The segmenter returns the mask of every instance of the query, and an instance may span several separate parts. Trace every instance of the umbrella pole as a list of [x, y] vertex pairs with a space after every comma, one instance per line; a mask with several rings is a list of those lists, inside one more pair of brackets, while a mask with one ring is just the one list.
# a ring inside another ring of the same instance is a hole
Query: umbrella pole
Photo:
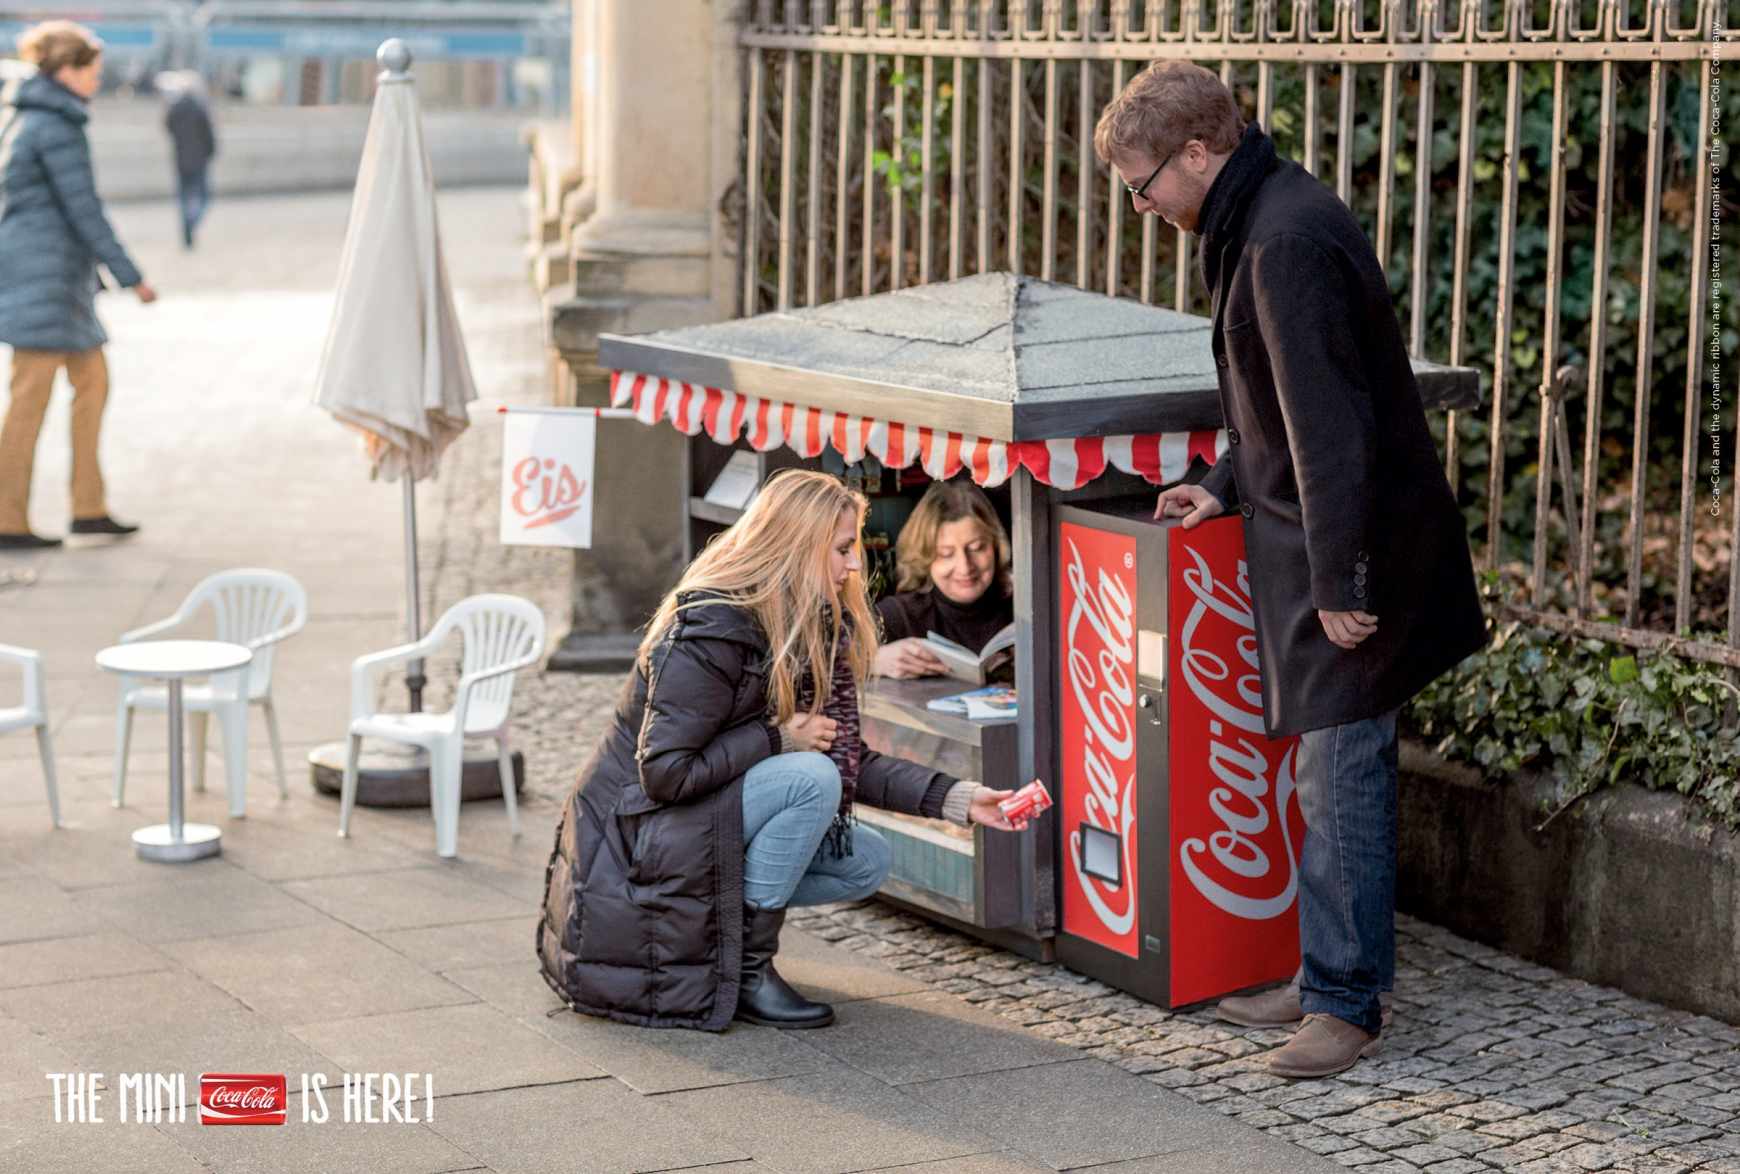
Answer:
[[[421, 639], [420, 596], [418, 565], [416, 512], [413, 476], [408, 467], [403, 473], [406, 565], [408, 642], [413, 643]], [[417, 658], [408, 664], [407, 681], [410, 697], [410, 713], [422, 713], [422, 692], [426, 682], [423, 659]]]

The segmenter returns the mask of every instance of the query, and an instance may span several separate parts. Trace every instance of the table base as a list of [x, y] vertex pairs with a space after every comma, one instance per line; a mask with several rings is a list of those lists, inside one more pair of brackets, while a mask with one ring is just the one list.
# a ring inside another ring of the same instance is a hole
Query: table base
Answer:
[[170, 825], [162, 824], [145, 827], [134, 832], [132, 837], [138, 858], [165, 863], [182, 863], [219, 855], [221, 851], [221, 831], [217, 826], [195, 823], [183, 823], [180, 839], [176, 838]]
[[[429, 807], [428, 759], [426, 753], [414, 748], [388, 742], [366, 741], [360, 758], [356, 802], [359, 807]], [[466, 741], [461, 776], [461, 801], [501, 800], [500, 769], [494, 740], [474, 739]], [[340, 796], [347, 742], [340, 741], [317, 746], [308, 756], [313, 789], [322, 795]], [[522, 751], [514, 750], [511, 755], [518, 794], [525, 794], [525, 765]]]

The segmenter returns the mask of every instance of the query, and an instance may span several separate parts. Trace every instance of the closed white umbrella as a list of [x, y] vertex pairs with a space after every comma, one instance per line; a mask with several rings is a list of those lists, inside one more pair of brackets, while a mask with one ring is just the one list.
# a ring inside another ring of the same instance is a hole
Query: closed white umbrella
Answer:
[[[382, 45], [377, 57], [385, 70], [380, 78], [353, 198], [332, 318], [318, 374], [315, 402], [360, 435], [372, 478], [403, 481], [406, 517], [407, 613], [410, 641], [421, 637], [417, 577], [414, 481], [435, 476], [442, 452], [469, 424], [466, 405], [477, 397], [440, 244], [434, 184], [406, 47], [395, 38]], [[412, 709], [421, 709], [422, 665], [411, 665]]]

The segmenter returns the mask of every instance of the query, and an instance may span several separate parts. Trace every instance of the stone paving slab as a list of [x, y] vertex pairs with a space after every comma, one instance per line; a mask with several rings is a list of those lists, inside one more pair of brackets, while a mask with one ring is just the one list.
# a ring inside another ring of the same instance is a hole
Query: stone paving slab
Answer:
[[446, 1174], [475, 1167], [476, 1158], [435, 1132], [429, 1125], [344, 1123], [341, 1119], [340, 1094], [333, 1086], [325, 1094], [331, 1119], [323, 1123], [303, 1123], [303, 1098], [293, 1090], [288, 1099], [286, 1125], [279, 1127], [215, 1128], [198, 1125], [195, 1111], [186, 1123], [156, 1125], [155, 1130], [174, 1141], [204, 1164], [200, 1168], [235, 1174], [285, 1174], [290, 1171], [361, 1172], [368, 1174]]
[[928, 989], [926, 985], [876, 961], [840, 948], [814, 936], [788, 929], [781, 938], [778, 967], [782, 976], [809, 998], [836, 1004], [853, 1001], [924, 992]]
[[14, 943], [0, 947], [0, 989], [46, 985], [63, 982], [69, 974], [100, 978], [169, 969], [173, 964], [167, 956], [119, 930], [104, 930], [89, 935]]
[[813, 1046], [835, 1058], [892, 1084], [1023, 1068], [1078, 1059], [1078, 1053], [971, 1007], [958, 999], [936, 991], [842, 1004], [832, 1028], [814, 1034]]
[[73, 899], [76, 905], [114, 925], [121, 925], [149, 942], [162, 943], [299, 926], [327, 920], [320, 911], [286, 891], [258, 879], [220, 858], [214, 865], [189, 874], [169, 874], [148, 883], [134, 883], [81, 890]]
[[404, 870], [291, 882], [283, 886], [285, 892], [366, 933], [519, 915], [532, 922], [536, 906], [511, 898], [498, 889], [460, 875], [438, 860], [434, 865]]
[[439, 1093], [443, 1096], [606, 1077], [608, 1073], [488, 1005], [469, 1004], [305, 1025], [292, 1029], [292, 1034], [337, 1063], [342, 1071], [383, 1071], [439, 1074]]
[[71, 979], [56, 985], [27, 987], [0, 992], [0, 1015], [9, 1016], [58, 1041], [65, 1041], [99, 1024], [126, 1024], [140, 1030], [177, 1031], [191, 1018], [219, 1016], [247, 1009], [219, 987], [181, 969], [94, 979]]
[[[292, 826], [267, 823], [257, 818], [225, 828], [223, 857], [241, 870], [268, 882], [318, 879], [360, 873], [379, 873], [427, 865], [428, 857], [378, 838], [366, 844], [337, 838], [335, 813], [330, 826], [322, 828], [309, 821]], [[312, 796], [296, 796], [305, 805], [312, 803]]]
[[[75, 1070], [72, 1056], [64, 1040], [55, 1040], [22, 1021], [0, 1013], [0, 1107], [21, 1101], [41, 1100], [50, 1096], [53, 1090], [45, 1078], [45, 1073]], [[10, 1109], [0, 1116], [0, 1124], [8, 1117], [23, 1117], [27, 1111]]]
[[475, 1001], [469, 993], [427, 972], [367, 936], [334, 921], [297, 928], [176, 943], [164, 949], [186, 967], [254, 1009], [291, 1025]]
[[807, 1041], [814, 1033], [790, 1033], [744, 1024], [723, 1033], [682, 1030], [652, 1031], [568, 1012], [529, 959], [522, 962], [447, 972], [446, 977], [639, 1092], [649, 1094], [750, 1082], [815, 1073], [831, 1063]]
[[728, 1139], [753, 1157], [789, 1174], [836, 1174], [982, 1153], [1000, 1148], [994, 1137], [995, 1120], [970, 1123], [933, 1105], [920, 1095], [907, 1094], [844, 1064], [830, 1064], [821, 1071], [800, 1077], [672, 1093], [656, 1099], [698, 1126]]
[[963, 1119], [996, 1122], [999, 1140], [1062, 1171], [1195, 1149], [1220, 1154], [1224, 1168], [1290, 1168], [1303, 1173], [1332, 1169], [1331, 1165], [1300, 1153], [1284, 1141], [1265, 1137], [1232, 1120], [1151, 1085], [1130, 1081], [1127, 1073], [1097, 1060], [1075, 1061], [904, 1085], [901, 1090]]
[[81, 906], [70, 896], [51, 882], [39, 876], [27, 875], [0, 880], [0, 943], [21, 942], [80, 933], [96, 932], [107, 927], [104, 918], [95, 910]]
[[914, 1163], [878, 1168], [864, 1174], [891, 1174], [896, 1171], [908, 1174], [1033, 1174], [1051, 1171], [1052, 1167], [1021, 1154], [1004, 1150], [936, 1161]]
[[525, 917], [515, 917], [378, 933], [374, 935], [377, 940], [427, 969], [440, 972], [500, 964], [500, 959], [520, 956], [528, 950], [534, 933]]
[[[721, 1135], [669, 1097], [643, 1097], [615, 1080], [598, 1080], [485, 1093], [442, 1099], [431, 1129], [499, 1174], [630, 1174], [634, 1172], [684, 1169], [750, 1158], [752, 1154], [738, 1142]], [[790, 1174], [783, 1162], [776, 1169]]]
[[[0, 1169], [33, 1172], [116, 1172], [120, 1174], [207, 1174], [209, 1169], [171, 1138], [150, 1126], [90, 1125], [86, 1126], [56, 1125], [47, 1111], [0, 1116]], [[124, 1129], [125, 1146], [117, 1146], [115, 1131]]]

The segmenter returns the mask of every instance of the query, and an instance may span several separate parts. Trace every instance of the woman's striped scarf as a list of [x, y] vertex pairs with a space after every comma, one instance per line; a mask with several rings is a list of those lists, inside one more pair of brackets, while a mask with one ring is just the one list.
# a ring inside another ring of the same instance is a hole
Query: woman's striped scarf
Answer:
[[[838, 769], [842, 786], [841, 805], [823, 843], [835, 859], [852, 855], [852, 807], [861, 764], [862, 744], [856, 682], [848, 653], [851, 633], [849, 620], [842, 616], [835, 651], [831, 686], [820, 712], [837, 723], [834, 741], [828, 754]], [[798, 698], [798, 712], [808, 712], [815, 696], [814, 682], [807, 671]]]

